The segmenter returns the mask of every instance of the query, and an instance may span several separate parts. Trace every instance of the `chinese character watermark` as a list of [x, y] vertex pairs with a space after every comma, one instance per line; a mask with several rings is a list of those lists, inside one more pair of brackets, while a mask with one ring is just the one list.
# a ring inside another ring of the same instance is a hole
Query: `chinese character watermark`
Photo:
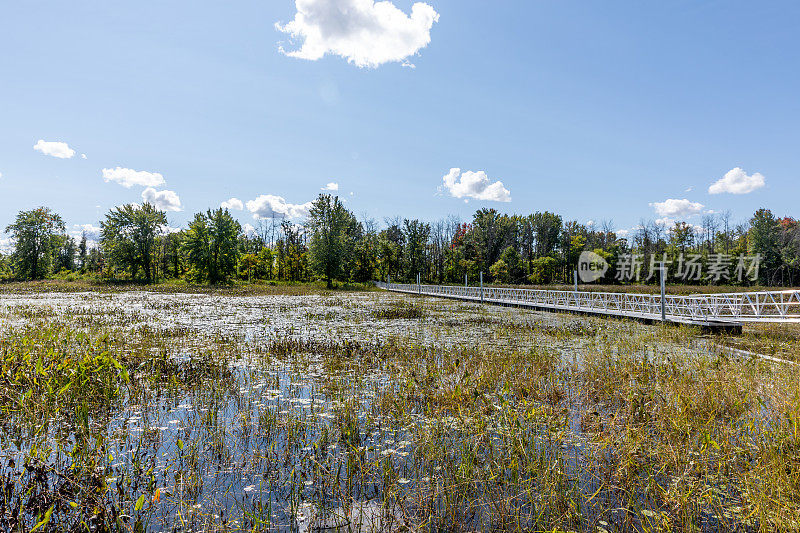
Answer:
[[675, 280], [683, 282], [699, 282], [704, 280], [717, 283], [757, 281], [762, 259], [760, 254], [750, 256], [742, 254], [737, 256], [718, 253], [711, 254], [706, 257], [700, 254], [688, 254], [680, 253], [676, 259], [668, 259], [667, 254], [658, 255], [651, 255], [646, 264], [644, 254], [624, 254], [620, 255], [617, 262], [615, 279], [621, 282], [642, 282], [643, 268], [648, 263], [645, 281], [650, 281], [659, 274], [661, 268], [666, 268], [669, 277]]

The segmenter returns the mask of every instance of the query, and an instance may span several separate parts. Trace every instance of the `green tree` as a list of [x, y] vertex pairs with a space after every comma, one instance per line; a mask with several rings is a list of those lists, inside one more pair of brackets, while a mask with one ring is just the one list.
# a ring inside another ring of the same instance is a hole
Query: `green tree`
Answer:
[[750, 253], [760, 255], [761, 263], [759, 274], [762, 284], [770, 284], [781, 266], [780, 243], [780, 223], [770, 210], [762, 208], [756, 211], [750, 222], [751, 226], [749, 234]]
[[500, 260], [504, 262], [507, 268], [508, 280], [505, 282], [512, 283], [520, 283], [524, 282], [525, 274], [524, 265], [521, 257], [516, 248], [512, 246], [508, 246], [503, 252], [500, 257]]
[[93, 247], [89, 249], [87, 260], [87, 265], [86, 267], [87, 271], [95, 273], [102, 272], [105, 265], [105, 261], [101, 249], [98, 247]]
[[238, 238], [242, 230], [241, 225], [232, 217], [227, 209], [219, 208], [217, 210], [209, 211], [206, 215], [209, 221], [210, 251], [209, 275], [208, 279], [213, 284], [226, 281], [231, 276], [235, 274], [238, 260]]
[[501, 283], [508, 283], [510, 278], [508, 266], [503, 259], [498, 259], [489, 269], [490, 274], [495, 281]]
[[694, 228], [685, 222], [676, 222], [673, 227], [669, 230], [670, 246], [672, 249], [673, 254], [685, 254], [688, 248], [692, 246], [694, 242]]
[[378, 236], [372, 231], [362, 231], [360, 237], [355, 243], [353, 257], [351, 273], [351, 277], [354, 281], [361, 282], [366, 282], [374, 279], [375, 272], [377, 267], [378, 247]]
[[8, 226], [5, 231], [10, 235], [15, 244], [12, 260], [13, 267], [16, 277], [23, 279], [41, 279], [50, 274], [54, 263], [54, 259], [65, 230], [65, 224], [59, 215], [44, 206], [28, 211], [22, 211], [18, 213], [14, 223]]
[[406, 275], [407, 279], [416, 279], [417, 273], [421, 274], [422, 280], [427, 279], [427, 264], [426, 249], [431, 229], [429, 224], [416, 220], [411, 220], [405, 219], [403, 231], [405, 240], [405, 250], [404, 254], [406, 265]]
[[558, 267], [558, 261], [552, 257], [541, 257], [533, 261], [531, 267], [531, 273], [528, 278], [532, 283], [541, 285], [551, 283], [555, 277]]
[[328, 288], [332, 287], [333, 280], [341, 278], [347, 254], [349, 241], [347, 231], [354, 218], [352, 214], [346, 209], [338, 198], [330, 195], [320, 194], [312, 204], [309, 214], [307, 225], [310, 235], [309, 253], [310, 257], [310, 265], [313, 272], [324, 277]]
[[197, 213], [186, 231], [182, 247], [184, 251], [189, 269], [187, 276], [192, 282], [202, 282], [208, 280], [209, 275], [208, 268], [210, 261], [210, 243], [211, 239], [210, 235], [208, 219], [204, 213]]
[[240, 256], [239, 269], [242, 275], [250, 282], [254, 277], [255, 273], [257, 278], [258, 262], [258, 258], [257, 254], [251, 253], [247, 253]]
[[562, 229], [562, 220], [561, 216], [548, 212], [541, 213], [537, 211], [532, 217], [531, 222], [536, 244], [536, 256], [541, 257], [550, 256], [554, 254], [559, 241], [559, 236]]
[[185, 270], [185, 265], [184, 256], [182, 248], [185, 235], [185, 230], [169, 233], [163, 236], [159, 239], [160, 247], [160, 260], [162, 277], [180, 278]]
[[81, 272], [85, 272], [88, 254], [88, 248], [86, 232], [84, 231], [81, 236], [81, 240], [78, 249], [78, 254], [80, 265]]
[[11, 275], [10, 258], [4, 255], [0, 251], [0, 280], [8, 279]]
[[272, 279], [274, 275], [274, 254], [272, 249], [265, 246], [258, 253], [257, 276], [263, 279]]
[[388, 228], [380, 232], [378, 239], [378, 262], [381, 279], [387, 279], [388, 276], [396, 279], [401, 275], [403, 258], [403, 250], [405, 242], [403, 234], [399, 224], [390, 224]]
[[111, 210], [106, 216], [106, 220], [101, 223], [101, 244], [107, 260], [111, 267], [128, 271], [132, 278], [136, 279], [141, 269], [145, 282], [150, 283], [154, 277], [154, 258], [157, 240], [167, 223], [166, 214], [149, 203], [145, 203], [141, 206], [127, 204]]
[[800, 273], [800, 223], [790, 217], [785, 217], [780, 221], [781, 229], [781, 240], [782, 284], [787, 284], [790, 286], [795, 286], [795, 281]]
[[305, 232], [303, 227], [284, 220], [281, 224], [281, 231], [284, 236], [282, 243], [284, 250], [283, 258], [284, 266], [284, 274], [285, 278], [291, 281], [301, 281], [308, 278], [308, 250], [305, 244]]
[[76, 269], [75, 258], [78, 252], [78, 249], [74, 239], [66, 235], [60, 235], [55, 237], [54, 242], [56, 262], [54, 270], [58, 272], [66, 270], [67, 271], [75, 271]]
[[470, 254], [466, 254], [469, 258], [482, 263], [483, 269], [487, 269], [499, 259], [502, 252], [507, 246], [512, 246], [516, 244], [518, 231], [516, 219], [499, 213], [496, 209], [479, 209], [474, 215], [471, 230], [467, 234], [468, 240], [472, 240], [474, 244], [473, 252], [477, 252], [470, 258]]
[[196, 281], [206, 281], [212, 284], [228, 281], [229, 277], [235, 274], [238, 263], [239, 252], [238, 239], [241, 232], [241, 226], [230, 214], [227, 209], [219, 209], [196, 214], [187, 231], [184, 241], [184, 246], [187, 256], [187, 260]]

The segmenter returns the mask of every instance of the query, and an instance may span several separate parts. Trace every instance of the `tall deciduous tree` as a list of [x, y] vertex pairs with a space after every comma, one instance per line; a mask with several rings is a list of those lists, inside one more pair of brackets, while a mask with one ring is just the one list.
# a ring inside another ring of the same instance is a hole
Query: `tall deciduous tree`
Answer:
[[532, 215], [532, 223], [536, 244], [536, 253], [537, 257], [550, 256], [554, 254], [562, 228], [562, 220], [561, 216], [548, 212], [538, 212]]
[[403, 251], [405, 242], [402, 230], [399, 223], [391, 223], [388, 227], [379, 234], [378, 247], [378, 257], [380, 268], [381, 279], [394, 278], [395, 280], [401, 275], [403, 256]]
[[15, 247], [12, 257], [12, 261], [16, 276], [23, 279], [42, 279], [50, 273], [54, 262], [54, 256], [58, 249], [57, 240], [62, 237], [65, 230], [65, 224], [59, 215], [44, 206], [32, 210], [19, 212], [14, 223], [8, 226], [5, 231], [10, 234], [15, 243]]
[[80, 242], [78, 246], [78, 257], [79, 259], [81, 272], [86, 272], [88, 253], [88, 246], [86, 232], [82, 232], [82, 233]]
[[780, 267], [780, 223], [770, 210], [762, 208], [756, 211], [750, 222], [751, 226], [749, 238], [750, 242], [750, 253], [759, 254], [761, 259], [761, 267], [759, 273], [762, 283], [767, 284], [773, 282], [773, 277]]
[[415, 279], [417, 274], [421, 275], [422, 279], [427, 279], [427, 246], [431, 230], [430, 225], [419, 220], [410, 220], [406, 219], [404, 222], [403, 232], [405, 240], [405, 247], [404, 256], [406, 263], [406, 275], [408, 279]]
[[314, 201], [310, 210], [307, 224], [310, 234], [310, 242], [309, 249], [311, 269], [317, 274], [324, 276], [328, 287], [332, 287], [332, 281], [342, 275], [349, 243], [347, 232], [354, 219], [353, 215], [346, 209], [338, 198], [330, 195], [320, 194], [318, 198]]
[[132, 278], [136, 278], [140, 269], [146, 282], [152, 282], [154, 275], [154, 256], [156, 248], [156, 242], [167, 224], [166, 214], [149, 203], [145, 203], [141, 206], [127, 204], [111, 210], [106, 216], [106, 220], [101, 223], [101, 245], [111, 266], [129, 271]]
[[227, 209], [220, 208], [214, 211], [208, 210], [206, 214], [200, 213], [196, 214], [186, 233], [184, 245], [187, 255], [187, 260], [197, 279], [210, 282], [212, 284], [223, 282], [236, 273], [239, 252], [238, 241], [241, 230], [241, 225], [230, 214]]

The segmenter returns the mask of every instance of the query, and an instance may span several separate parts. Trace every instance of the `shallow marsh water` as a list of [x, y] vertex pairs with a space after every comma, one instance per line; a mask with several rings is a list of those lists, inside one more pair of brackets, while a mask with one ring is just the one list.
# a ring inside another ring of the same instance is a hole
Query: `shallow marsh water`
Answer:
[[[619, 531], [632, 530], [751, 530], [792, 526], [795, 492], [771, 509], [751, 493], [758, 482], [745, 455], [769, 454], [766, 431], [780, 431], [782, 453], [795, 440], [782, 423], [793, 412], [791, 378], [760, 361], [730, 360], [696, 331], [381, 293], [260, 297], [122, 292], [118, 293], [0, 295], [0, 325], [5, 335], [30, 336], [29, 352], [43, 345], [34, 332], [56, 325], [97, 337], [113, 335], [106, 348], [112, 354], [137, 347], [126, 363], [130, 378], [105, 404], [81, 416], [87, 433], [67, 407], [44, 418], [9, 408], [5, 413], [2, 456], [6, 480], [25, 479], [4, 491], [5, 523], [19, 529], [41, 522], [50, 509], [49, 527], [71, 527], [74, 514], [91, 530], [209, 531], [216, 530], [375, 530], [498, 529]], [[671, 458], [658, 442], [687, 447]], [[41, 497], [26, 507], [23, 494], [32, 486]], [[754, 396], [737, 402], [731, 396], [750, 389]], [[668, 422], [652, 414], [677, 408]], [[727, 378], [724, 391], [708, 384]], [[85, 468], [84, 478], [66, 474]], [[784, 481], [797, 482], [793, 469]], [[672, 386], [684, 396], [670, 396]], [[749, 422], [748, 432], [735, 431]]]

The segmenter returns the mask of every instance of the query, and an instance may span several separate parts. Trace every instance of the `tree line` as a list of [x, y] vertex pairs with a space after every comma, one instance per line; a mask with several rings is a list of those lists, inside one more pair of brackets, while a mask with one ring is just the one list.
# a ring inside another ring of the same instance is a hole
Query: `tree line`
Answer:
[[98, 241], [68, 236], [62, 217], [45, 207], [20, 212], [6, 230], [13, 240], [13, 252], [0, 256], [0, 279], [30, 280], [57, 277], [88, 276], [106, 280], [130, 280], [147, 283], [173, 279], [212, 284], [240, 281], [305, 281], [323, 279], [329, 286], [336, 282], [368, 282], [373, 280], [416, 281], [418, 274], [425, 283], [475, 283], [482, 276], [486, 283], [536, 284], [570, 283], [582, 252], [593, 251], [610, 265], [599, 283], [620, 283], [629, 281], [618, 276], [624, 262], [640, 256], [641, 280], [653, 280], [654, 269], [663, 261], [671, 273], [678, 274], [689, 254], [693, 265], [714, 270], [713, 263], [745, 255], [759, 257], [760, 265], [753, 279], [699, 275], [683, 281], [698, 284], [751, 284], [795, 286], [800, 280], [800, 224], [792, 217], [777, 217], [769, 209], [759, 209], [745, 223], [733, 224], [729, 213], [707, 215], [697, 227], [684, 222], [664, 223], [643, 220], [631, 233], [617, 232], [609, 221], [596, 225], [563, 220], [560, 215], [546, 211], [523, 216], [503, 214], [494, 209], [480, 209], [466, 222], [453, 215], [431, 223], [416, 219], [387, 219], [380, 229], [374, 220], [358, 220], [336, 196], [321, 194], [314, 202], [303, 225], [279, 218], [261, 219], [257, 228], [247, 233], [225, 208], [197, 213], [185, 229], [174, 230], [168, 227], [166, 214], [148, 203], [123, 205], [109, 211], [102, 222]]

